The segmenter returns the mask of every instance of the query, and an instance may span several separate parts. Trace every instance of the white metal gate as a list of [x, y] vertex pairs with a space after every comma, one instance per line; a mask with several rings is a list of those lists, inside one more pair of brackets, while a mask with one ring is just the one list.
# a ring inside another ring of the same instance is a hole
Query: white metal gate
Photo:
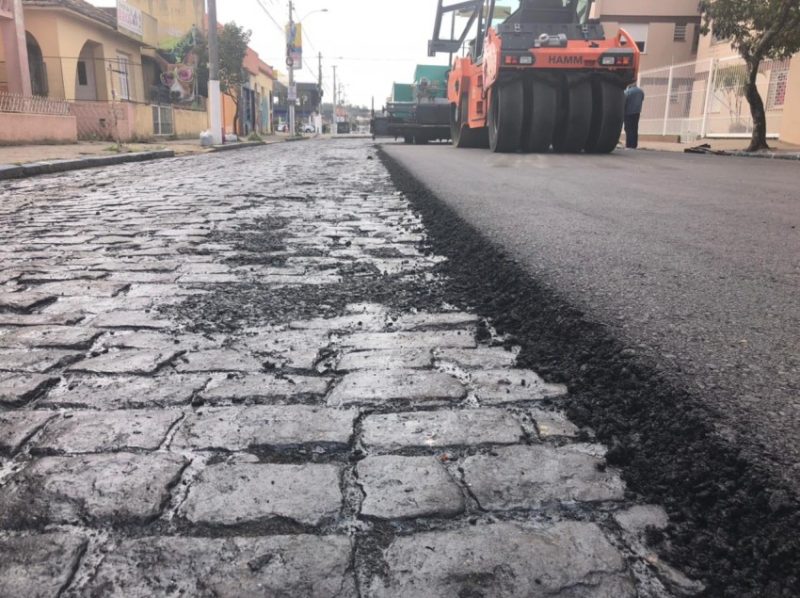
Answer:
[[[719, 137], [749, 137], [752, 133], [753, 125], [749, 104], [745, 96], [747, 73], [746, 65], [741, 58], [710, 59], [640, 72], [640, 84], [646, 95], [639, 132], [648, 135], [676, 135], [684, 138]], [[786, 94], [791, 59], [780, 61], [765, 61], [761, 66], [758, 77], [758, 86], [766, 107], [768, 136], [778, 138]]]

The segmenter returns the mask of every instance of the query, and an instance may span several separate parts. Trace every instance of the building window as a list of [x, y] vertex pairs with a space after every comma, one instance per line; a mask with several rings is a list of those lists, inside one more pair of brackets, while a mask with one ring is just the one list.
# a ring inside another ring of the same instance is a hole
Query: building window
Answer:
[[153, 116], [153, 125], [154, 135], [159, 136], [170, 136], [175, 134], [173, 116], [173, 110], [172, 106], [152, 106]]
[[646, 53], [647, 42], [649, 31], [649, 24], [633, 23], [629, 23], [627, 24], [621, 23], [620, 27], [625, 30], [628, 34], [632, 36], [641, 53]]
[[119, 77], [119, 98], [123, 100], [130, 100], [131, 98], [129, 78], [129, 67], [130, 61], [128, 56], [122, 53], [118, 53], [117, 58], [118, 58], [117, 63], [118, 62], [116, 70]]
[[86, 61], [79, 61], [77, 64], [77, 70], [78, 84], [81, 86], [88, 86], [88, 77], [86, 65]]
[[687, 31], [688, 25], [684, 23], [685, 24], [681, 24], [675, 23], [674, 34], [673, 40], [676, 42], [685, 42], [687, 39]]

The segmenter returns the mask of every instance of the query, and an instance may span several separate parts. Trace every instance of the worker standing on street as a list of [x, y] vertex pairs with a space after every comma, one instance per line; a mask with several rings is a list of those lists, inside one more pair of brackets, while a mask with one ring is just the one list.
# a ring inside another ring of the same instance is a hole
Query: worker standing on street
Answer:
[[634, 82], [625, 90], [625, 111], [624, 124], [626, 136], [626, 147], [629, 149], [638, 149], [639, 123], [645, 97], [644, 91]]

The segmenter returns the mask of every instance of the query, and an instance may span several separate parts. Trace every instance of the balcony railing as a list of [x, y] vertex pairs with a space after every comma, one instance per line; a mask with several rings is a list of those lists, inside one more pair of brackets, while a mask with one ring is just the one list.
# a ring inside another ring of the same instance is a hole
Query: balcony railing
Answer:
[[6, 112], [64, 116], [70, 114], [70, 104], [66, 101], [35, 96], [28, 97], [0, 92], [0, 112]]

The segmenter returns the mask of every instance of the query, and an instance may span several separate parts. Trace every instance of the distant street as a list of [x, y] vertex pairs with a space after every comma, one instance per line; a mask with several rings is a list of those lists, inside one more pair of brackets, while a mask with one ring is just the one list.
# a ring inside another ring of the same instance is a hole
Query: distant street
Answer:
[[481, 150], [454, 150], [447, 146], [412, 147], [387, 143], [386, 151], [479, 231], [514, 255], [535, 278], [608, 327], [636, 352], [654, 358], [678, 382], [718, 411], [718, 432], [800, 489], [800, 300], [800, 204], [797, 193], [800, 171], [797, 163], [750, 159], [733, 159], [652, 152], [618, 152], [610, 156], [497, 155]]

